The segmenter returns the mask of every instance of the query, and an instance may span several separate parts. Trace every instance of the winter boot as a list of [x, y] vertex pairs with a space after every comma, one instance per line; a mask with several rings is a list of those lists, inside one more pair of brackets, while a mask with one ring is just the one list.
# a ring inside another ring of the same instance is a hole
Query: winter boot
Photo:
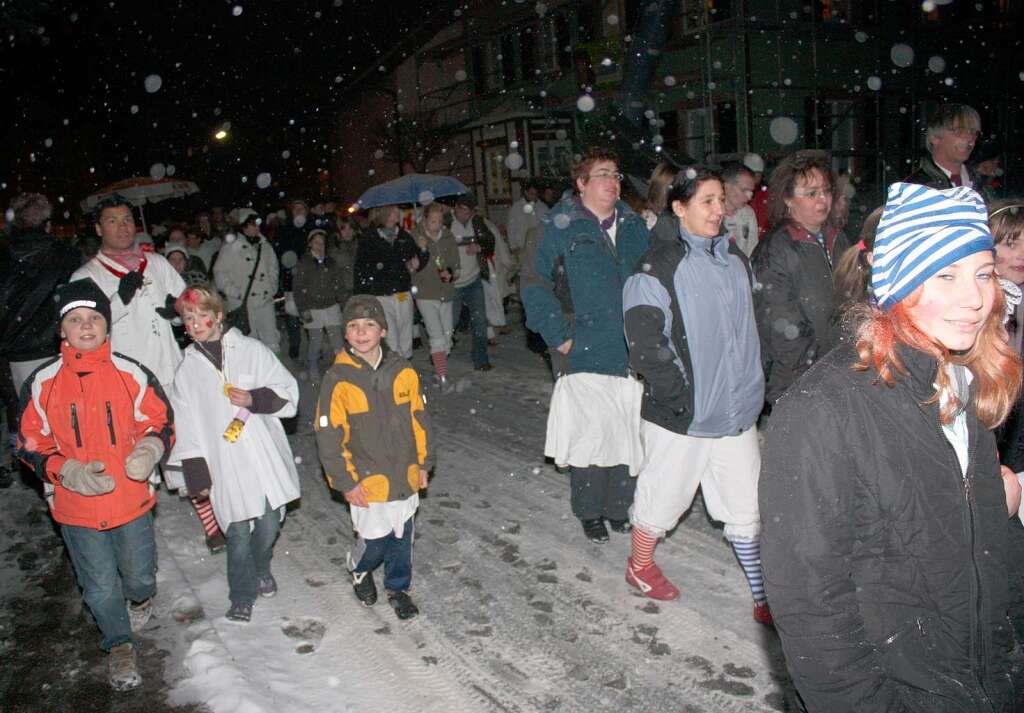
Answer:
[[401, 591], [394, 592], [390, 591], [387, 594], [389, 603], [393, 608], [398, 618], [402, 620], [411, 619], [418, 615], [419, 611], [417, 606], [416, 606], [407, 592]]
[[224, 616], [230, 621], [248, 624], [251, 620], [253, 606], [253, 602], [232, 602], [230, 607]]
[[373, 577], [372, 571], [360, 572], [351, 572], [353, 583], [353, 588], [356, 596], [363, 605], [367, 607], [373, 606], [376, 602], [378, 597], [377, 591]]
[[226, 539], [223, 533], [218, 530], [216, 533], [206, 536], [206, 544], [211, 555], [216, 554], [226, 549]]
[[258, 595], [267, 598], [275, 596], [278, 590], [276, 581], [272, 574], [269, 574], [265, 577], [258, 577], [256, 585]]
[[594, 518], [581, 520], [582, 528], [588, 540], [597, 543], [606, 543], [609, 539], [609, 534], [602, 518]]
[[153, 600], [152, 597], [138, 604], [133, 603], [129, 603], [128, 610], [129, 620], [132, 632], [136, 632], [140, 630], [148, 623], [152, 616], [153, 612]]
[[108, 655], [108, 680], [112, 689], [119, 692], [131, 690], [141, 685], [142, 679], [137, 668], [135, 646], [130, 642], [125, 642], [111, 649]]
[[649, 566], [639, 569], [634, 568], [633, 559], [629, 558], [627, 562], [627, 570], [625, 576], [627, 583], [639, 590], [647, 597], [658, 600], [665, 601], [676, 599], [679, 595], [679, 590], [670, 582], [666, 579], [658, 566], [652, 562]]
[[608, 526], [614, 531], [623, 534], [629, 533], [632, 529], [632, 524], [628, 519], [622, 520], [618, 520], [608, 519]]

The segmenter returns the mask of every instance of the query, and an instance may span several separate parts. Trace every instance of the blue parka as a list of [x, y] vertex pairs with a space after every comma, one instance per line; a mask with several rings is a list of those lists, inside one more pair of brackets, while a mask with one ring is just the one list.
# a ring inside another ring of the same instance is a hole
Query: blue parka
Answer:
[[585, 372], [621, 376], [628, 375], [628, 353], [624, 333], [622, 310], [622, 292], [625, 282], [649, 245], [649, 232], [644, 221], [622, 201], [616, 203], [616, 241], [612, 241], [600, 226], [593, 214], [585, 209], [578, 198], [566, 198], [556, 205], [544, 222], [543, 234], [535, 250], [528, 253], [521, 280], [521, 294], [526, 312], [527, 326], [541, 335], [550, 349], [555, 349], [569, 339], [574, 339], [569, 356], [569, 373]]

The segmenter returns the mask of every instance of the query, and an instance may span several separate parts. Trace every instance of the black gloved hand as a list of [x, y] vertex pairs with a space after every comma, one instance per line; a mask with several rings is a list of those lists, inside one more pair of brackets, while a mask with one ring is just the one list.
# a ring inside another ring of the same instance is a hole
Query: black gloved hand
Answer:
[[117, 292], [123, 304], [127, 306], [131, 301], [136, 293], [143, 286], [143, 276], [141, 272], [136, 271], [132, 271], [123, 276], [120, 280], [118, 285]]
[[162, 307], [157, 307], [155, 310], [158, 315], [167, 320], [172, 320], [178, 316], [175, 307], [176, 300], [173, 296], [168, 295], [165, 301], [165, 305]]

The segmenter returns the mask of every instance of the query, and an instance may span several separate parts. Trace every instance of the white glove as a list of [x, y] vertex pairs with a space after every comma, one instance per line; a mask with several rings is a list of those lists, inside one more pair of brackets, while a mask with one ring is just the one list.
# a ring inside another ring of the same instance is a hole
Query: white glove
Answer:
[[126, 459], [125, 464], [125, 470], [128, 477], [133, 480], [142, 482], [148, 479], [156, 465], [163, 455], [165, 449], [162, 441], [158, 438], [151, 436], [147, 436], [138, 441], [132, 451]]
[[62, 486], [69, 490], [85, 496], [94, 496], [101, 495], [111, 492], [115, 486], [115, 482], [113, 478], [105, 473], [105, 465], [100, 461], [96, 460], [86, 463], [73, 459], [67, 459], [61, 469], [60, 474], [60, 482]]

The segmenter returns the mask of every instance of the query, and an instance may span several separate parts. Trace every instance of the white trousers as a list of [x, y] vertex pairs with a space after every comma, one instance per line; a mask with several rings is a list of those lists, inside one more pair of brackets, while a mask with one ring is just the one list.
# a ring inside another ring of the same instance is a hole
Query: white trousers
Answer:
[[388, 325], [385, 339], [390, 349], [405, 358], [412, 358], [413, 301], [409, 292], [386, 296], [376, 296], [384, 310]]
[[692, 504], [697, 488], [701, 487], [706, 508], [711, 518], [725, 523], [725, 535], [728, 540], [755, 537], [761, 532], [757, 490], [761, 461], [756, 425], [739, 435], [714, 438], [701, 438], [674, 433], [645, 420], [641, 422], [640, 435], [644, 450], [644, 462], [639, 473], [631, 516], [632, 524], [659, 538], [673, 528]]
[[280, 333], [277, 327], [274, 304], [270, 302], [258, 306], [248, 303], [247, 309], [251, 330], [250, 336], [260, 341], [274, 353], [280, 353]]
[[483, 289], [485, 300], [485, 307], [488, 324], [492, 327], [502, 327], [507, 325], [505, 312], [502, 300], [495, 279], [482, 280]]
[[451, 301], [416, 299], [416, 306], [420, 313], [422, 321], [428, 335], [430, 352], [435, 353], [442, 352], [446, 354], [450, 352], [453, 327], [452, 305]]

